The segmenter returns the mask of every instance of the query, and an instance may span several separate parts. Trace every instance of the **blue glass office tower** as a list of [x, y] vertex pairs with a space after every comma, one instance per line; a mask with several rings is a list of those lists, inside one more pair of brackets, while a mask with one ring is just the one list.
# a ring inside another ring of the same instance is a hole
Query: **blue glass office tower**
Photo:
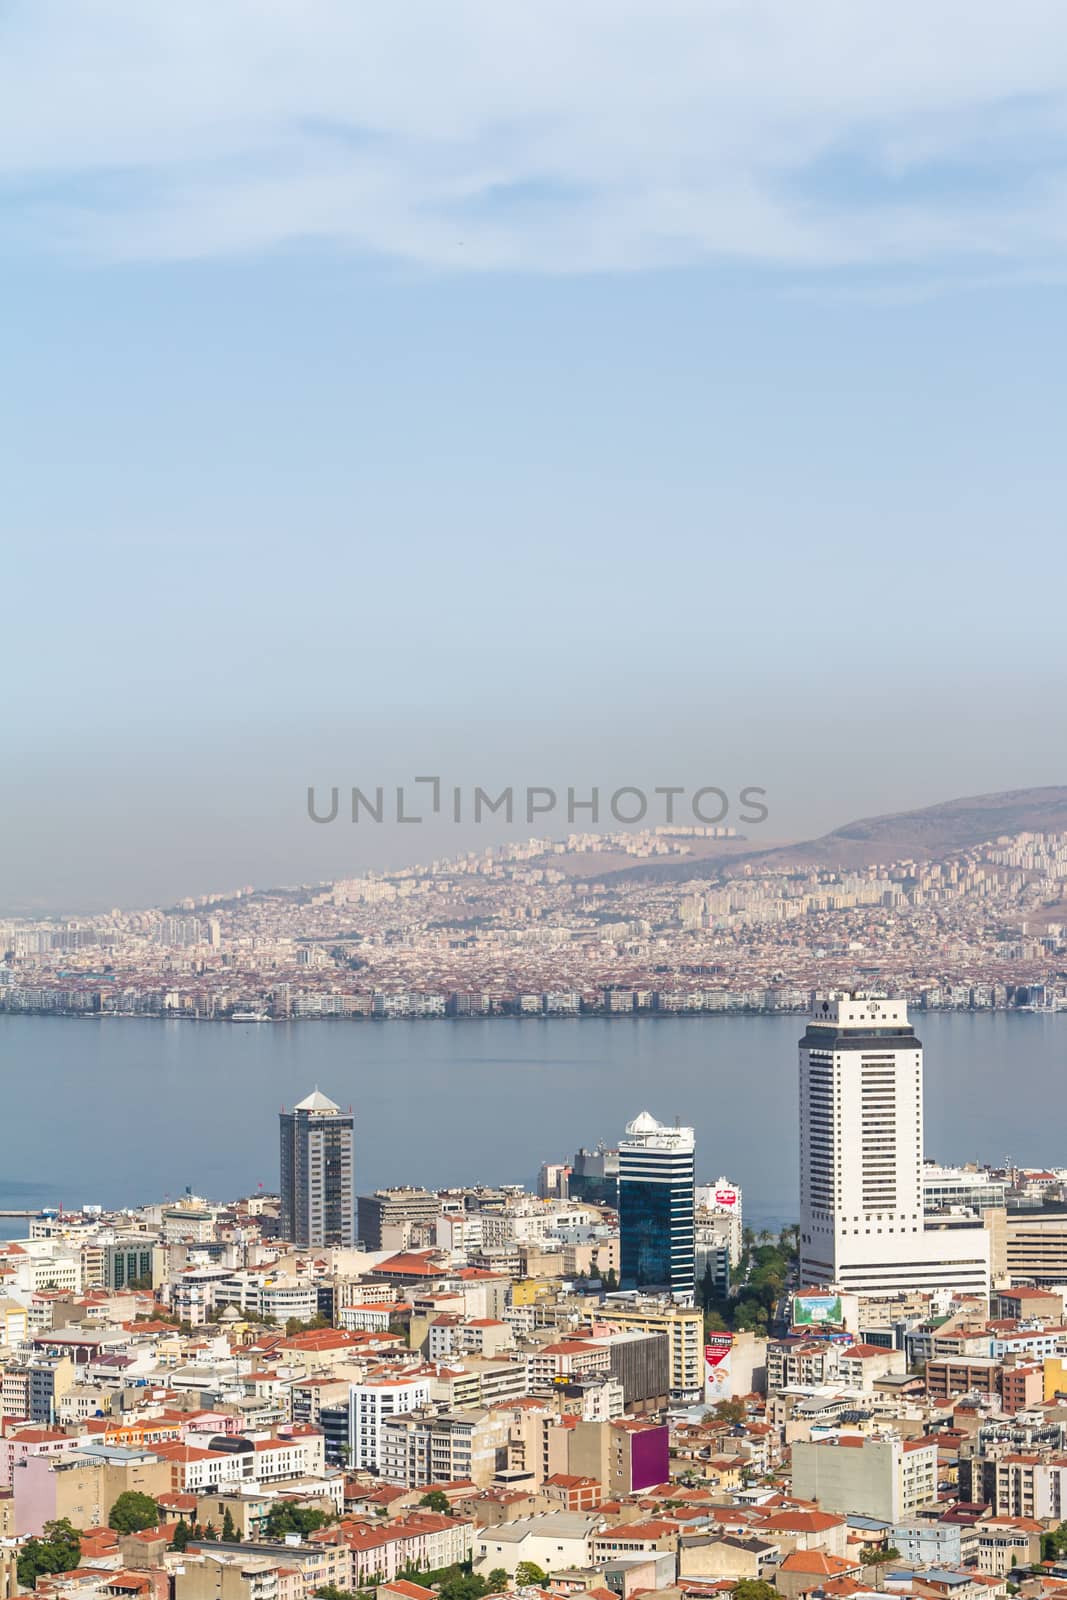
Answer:
[[619, 1146], [620, 1282], [621, 1288], [666, 1293], [683, 1303], [691, 1304], [695, 1297], [695, 1137], [693, 1128], [665, 1126], [644, 1111], [628, 1125]]

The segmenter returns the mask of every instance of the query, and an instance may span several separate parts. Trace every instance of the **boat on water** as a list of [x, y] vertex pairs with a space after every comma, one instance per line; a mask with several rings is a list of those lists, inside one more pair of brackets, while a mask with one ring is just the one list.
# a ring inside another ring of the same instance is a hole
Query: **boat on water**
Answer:
[[273, 1019], [267, 1014], [262, 1012], [240, 1011], [231, 1014], [230, 1020], [235, 1023], [269, 1023]]

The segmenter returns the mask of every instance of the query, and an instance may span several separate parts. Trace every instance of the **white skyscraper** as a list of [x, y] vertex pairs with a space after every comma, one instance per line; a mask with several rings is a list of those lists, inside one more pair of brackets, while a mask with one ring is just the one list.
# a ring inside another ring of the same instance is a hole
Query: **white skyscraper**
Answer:
[[989, 1293], [989, 1234], [971, 1220], [925, 1221], [923, 1201], [923, 1054], [902, 1001], [843, 997], [817, 1001], [800, 1046], [800, 1274], [802, 1285], [832, 1284], [860, 1293], [886, 1293], [901, 1289], [952, 1289]]

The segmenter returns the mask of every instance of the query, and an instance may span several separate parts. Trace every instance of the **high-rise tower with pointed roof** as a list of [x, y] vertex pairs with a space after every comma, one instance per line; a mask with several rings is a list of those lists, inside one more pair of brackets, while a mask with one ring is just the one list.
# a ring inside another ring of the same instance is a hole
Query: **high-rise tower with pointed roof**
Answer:
[[314, 1247], [352, 1247], [355, 1242], [354, 1119], [317, 1088], [291, 1110], [280, 1113], [280, 1155], [281, 1231], [284, 1238], [298, 1245]]

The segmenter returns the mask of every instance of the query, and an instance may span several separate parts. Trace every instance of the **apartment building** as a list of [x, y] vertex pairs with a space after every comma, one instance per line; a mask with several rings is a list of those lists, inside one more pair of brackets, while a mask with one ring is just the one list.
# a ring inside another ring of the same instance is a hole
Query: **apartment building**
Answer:
[[606, 1328], [635, 1329], [643, 1332], [663, 1335], [667, 1341], [669, 1398], [673, 1404], [697, 1404], [704, 1396], [703, 1314], [700, 1310], [663, 1301], [609, 1296], [603, 1311]]
[[841, 1434], [815, 1442], [795, 1441], [792, 1447], [793, 1492], [798, 1498], [817, 1501], [821, 1509], [832, 1512], [862, 1514], [896, 1524], [937, 1501], [938, 1447], [935, 1438], [903, 1439], [896, 1435], [868, 1436]]
[[387, 1482], [410, 1488], [422, 1485], [469, 1481], [484, 1489], [508, 1463], [509, 1420], [505, 1410], [467, 1409], [457, 1412], [417, 1411], [384, 1419], [380, 1435], [378, 1475]]
[[431, 1399], [428, 1373], [404, 1378], [372, 1380], [351, 1386], [349, 1409], [349, 1464], [353, 1469], [377, 1472], [379, 1467], [382, 1427], [389, 1418], [426, 1407]]

